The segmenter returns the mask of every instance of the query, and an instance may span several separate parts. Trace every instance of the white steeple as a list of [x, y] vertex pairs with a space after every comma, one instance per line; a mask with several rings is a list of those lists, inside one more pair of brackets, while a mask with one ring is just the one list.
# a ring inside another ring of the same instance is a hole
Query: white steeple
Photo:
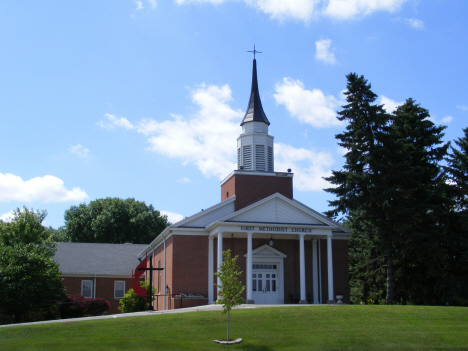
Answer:
[[241, 124], [242, 128], [242, 133], [237, 140], [238, 162], [238, 169], [243, 171], [266, 172], [274, 173], [273, 137], [268, 134], [268, 127], [270, 123], [267, 118], [263, 110], [259, 94], [258, 87], [256, 65], [256, 61], [254, 58], [253, 63], [252, 85], [250, 98], [247, 111]]

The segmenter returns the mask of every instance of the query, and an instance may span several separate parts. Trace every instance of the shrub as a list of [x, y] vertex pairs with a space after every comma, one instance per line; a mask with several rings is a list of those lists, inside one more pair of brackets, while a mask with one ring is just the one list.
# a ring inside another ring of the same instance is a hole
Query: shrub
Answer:
[[70, 295], [60, 306], [60, 317], [63, 319], [72, 318], [76, 318], [88, 316], [95, 316], [102, 315], [110, 309], [110, 305], [108, 301], [100, 298], [86, 298], [83, 296], [78, 294], [76, 295]]
[[[136, 312], [148, 310], [149, 303], [145, 301], [145, 298], [139, 296], [135, 293], [133, 289], [129, 289], [122, 299], [120, 300], [118, 308], [122, 313]], [[140, 282], [140, 285], [148, 291], [149, 289], [149, 282]], [[153, 295], [158, 290], [153, 288]]]

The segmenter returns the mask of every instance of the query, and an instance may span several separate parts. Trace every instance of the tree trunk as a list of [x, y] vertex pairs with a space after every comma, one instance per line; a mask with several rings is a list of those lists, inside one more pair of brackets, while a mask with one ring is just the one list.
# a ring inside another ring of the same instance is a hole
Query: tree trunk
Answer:
[[393, 257], [389, 254], [387, 257], [387, 287], [386, 304], [390, 306], [393, 302], [394, 282]]
[[227, 341], [229, 341], [229, 334], [230, 318], [230, 313], [228, 310], [228, 317], [227, 332]]

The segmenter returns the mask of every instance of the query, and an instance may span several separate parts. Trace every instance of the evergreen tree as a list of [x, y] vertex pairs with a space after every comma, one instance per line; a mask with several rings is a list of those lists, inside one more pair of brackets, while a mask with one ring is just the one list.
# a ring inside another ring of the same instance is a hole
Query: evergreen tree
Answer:
[[[357, 229], [364, 233], [363, 241], [371, 244], [369, 261], [384, 255], [385, 259], [387, 280], [386, 303], [391, 305], [394, 301], [395, 283], [395, 267], [402, 282], [406, 281], [398, 269], [404, 267], [413, 277], [405, 282], [415, 285], [417, 277], [426, 276], [417, 282], [423, 291], [419, 295], [434, 296], [435, 293], [427, 290], [439, 275], [443, 258], [434, 239], [438, 224], [438, 213], [447, 208], [443, 175], [438, 164], [447, 152], [448, 144], [440, 146], [444, 127], [437, 127], [428, 119], [429, 113], [410, 98], [391, 115], [387, 115], [381, 106], [373, 104], [378, 96], [372, 92], [371, 87], [364, 78], [352, 73], [347, 76], [348, 81], [346, 94], [348, 103], [338, 114], [340, 120], [349, 122], [345, 132], [336, 136], [341, 146], [347, 149], [343, 171], [332, 171], [332, 177], [325, 178], [337, 187], [325, 190], [337, 196], [336, 200], [330, 201], [330, 205], [335, 207], [327, 214], [333, 216], [340, 214], [352, 215], [353, 229]], [[408, 286], [395, 289], [401, 292], [407, 291]]]

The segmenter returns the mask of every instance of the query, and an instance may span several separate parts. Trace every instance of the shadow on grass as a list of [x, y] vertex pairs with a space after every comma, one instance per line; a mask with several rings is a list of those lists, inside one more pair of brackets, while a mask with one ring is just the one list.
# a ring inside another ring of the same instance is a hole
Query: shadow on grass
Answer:
[[254, 345], [246, 343], [246, 344], [241, 345], [241, 350], [252, 351], [266, 351], [273, 350], [269, 347], [265, 346]]

